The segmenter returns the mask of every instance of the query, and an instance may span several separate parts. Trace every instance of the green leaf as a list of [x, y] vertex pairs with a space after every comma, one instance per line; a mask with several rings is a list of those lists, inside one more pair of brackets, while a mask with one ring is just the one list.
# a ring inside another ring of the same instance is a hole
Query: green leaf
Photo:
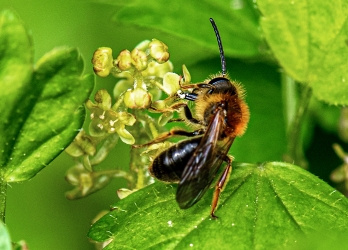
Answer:
[[332, 1], [289, 1], [259, 0], [258, 5], [263, 15], [260, 22], [264, 35], [276, 58], [287, 73], [297, 81], [310, 85], [313, 89], [313, 94], [319, 99], [329, 103], [337, 105], [340, 104], [344, 105], [348, 104], [348, 92], [346, 91], [348, 87], [348, 46], [347, 42], [348, 36], [348, 0]]
[[1, 173], [7, 182], [21, 181], [29, 179], [35, 175], [67, 147], [82, 126], [85, 116], [85, 110], [82, 105], [91, 93], [94, 85], [93, 75], [82, 75], [83, 69], [83, 61], [76, 48], [56, 48], [42, 57], [34, 68], [32, 61], [32, 45], [28, 33], [17, 16], [9, 11], [4, 11], [1, 16], [1, 29], [0, 37], [1, 41], [0, 54], [0, 59], [2, 66], [0, 70], [0, 111], [2, 115], [0, 122], [0, 161]]
[[205, 196], [194, 206], [186, 210], [180, 210], [175, 201], [176, 186], [156, 183], [134, 193], [117, 203], [114, 210], [110, 212], [94, 224], [87, 235], [95, 241], [111, 241], [105, 249], [183, 249], [192, 246], [198, 249], [226, 249], [283, 249], [294, 244], [297, 240], [315, 233], [331, 232], [348, 233], [348, 200], [341, 194], [327, 184], [308, 172], [294, 165], [278, 162], [270, 162], [256, 165], [239, 163], [234, 165], [230, 180], [221, 196], [216, 215], [220, 217], [216, 220], [211, 220], [209, 215], [213, 189], [209, 190]]
[[11, 239], [7, 229], [6, 228], [2, 221], [0, 221], [0, 249], [3, 250], [12, 250], [12, 248]]
[[19, 129], [20, 125], [18, 122], [14, 124], [10, 124], [9, 118], [15, 110], [10, 104], [23, 99], [23, 96], [27, 93], [21, 90], [23, 86], [29, 86], [32, 70], [33, 51], [31, 38], [26, 31], [25, 28], [17, 15], [7, 10], [5, 10], [0, 13], [0, 95], [0, 107], [2, 119], [0, 121], [0, 132], [1, 130], [0, 143], [1, 152], [0, 161], [0, 167], [4, 167], [5, 163], [4, 155], [8, 155], [10, 150], [8, 141], [15, 137], [15, 131], [10, 127], [14, 125]]
[[348, 241], [346, 234], [336, 234], [332, 232], [328, 232], [324, 235], [319, 233], [310, 235], [311, 236], [306, 238], [308, 239], [302, 239], [297, 242], [293, 245], [295, 246], [289, 248], [289, 249], [294, 250], [306, 250], [310, 249], [321, 250], [333, 249], [338, 250], [345, 250], [347, 249]]
[[235, 0], [233, 1], [217, 1], [213, 2], [203, 1], [187, 1], [183, 0], [171, 1], [162, 0], [156, 1], [143, 1], [139, 0], [123, 8], [115, 16], [116, 21], [128, 24], [164, 31], [179, 37], [188, 39], [202, 46], [209, 48], [215, 52], [217, 49], [216, 39], [213, 34], [213, 30], [209, 22], [209, 18], [214, 18], [221, 34], [223, 34], [223, 41], [225, 45], [225, 52], [227, 56], [242, 57], [250, 57], [259, 56], [263, 47], [266, 47], [261, 38], [260, 32], [258, 28], [258, 20], [259, 16], [252, 0], [244, 1]]

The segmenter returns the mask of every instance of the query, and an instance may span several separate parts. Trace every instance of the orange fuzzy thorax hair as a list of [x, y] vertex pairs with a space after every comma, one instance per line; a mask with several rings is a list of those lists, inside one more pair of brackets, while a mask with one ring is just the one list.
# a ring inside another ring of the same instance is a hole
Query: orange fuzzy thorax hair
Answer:
[[245, 96], [245, 92], [243, 87], [238, 83], [229, 81], [236, 89], [236, 94], [223, 93], [207, 94], [199, 95], [195, 103], [195, 111], [197, 119], [203, 121], [208, 121], [211, 119], [206, 116], [214, 115], [209, 113], [214, 105], [221, 103], [226, 103], [224, 130], [224, 135], [234, 137], [243, 135], [247, 127], [248, 122], [250, 117], [249, 109], [247, 105], [244, 100]]

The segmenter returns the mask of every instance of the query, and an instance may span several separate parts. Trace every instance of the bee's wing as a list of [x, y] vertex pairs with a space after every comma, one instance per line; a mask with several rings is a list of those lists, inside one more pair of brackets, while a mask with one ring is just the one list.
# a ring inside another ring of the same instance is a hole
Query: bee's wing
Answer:
[[185, 167], [176, 194], [176, 199], [181, 209], [189, 208], [201, 198], [210, 186], [218, 170], [226, 156], [232, 143], [235, 138], [227, 138], [222, 141], [218, 141], [224, 118], [222, 114], [223, 111], [218, 111], [214, 116], [207, 128], [207, 130], [203, 136], [199, 145]]

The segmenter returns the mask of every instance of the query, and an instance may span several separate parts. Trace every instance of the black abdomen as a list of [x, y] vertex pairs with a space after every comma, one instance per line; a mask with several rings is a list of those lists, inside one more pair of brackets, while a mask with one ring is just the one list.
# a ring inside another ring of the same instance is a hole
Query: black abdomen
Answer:
[[189, 160], [193, 155], [195, 150], [200, 142], [202, 137], [197, 137], [199, 138], [195, 138], [179, 142], [168, 149], [160, 153], [154, 160], [152, 164], [149, 169], [149, 170], [153, 176], [162, 181], [169, 182], [176, 182], [180, 181], [183, 172]]

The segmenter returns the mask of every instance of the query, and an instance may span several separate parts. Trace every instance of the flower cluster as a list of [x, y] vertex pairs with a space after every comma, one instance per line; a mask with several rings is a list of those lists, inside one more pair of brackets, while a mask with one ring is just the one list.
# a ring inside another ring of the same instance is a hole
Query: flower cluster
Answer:
[[112, 73], [119, 73], [123, 71], [135, 71], [133, 70], [141, 71], [146, 70], [150, 63], [154, 61], [160, 64], [164, 63], [168, 61], [170, 56], [169, 54], [167, 45], [160, 41], [155, 39], [151, 40], [153, 41], [146, 40], [142, 42], [138, 45], [132, 51], [126, 50], [121, 51], [115, 60], [113, 59], [112, 54], [112, 49], [107, 47], [101, 47], [95, 51], [92, 60], [93, 65], [93, 69], [96, 74], [101, 77], [105, 77]]
[[78, 163], [68, 170], [66, 174], [66, 179], [74, 188], [71, 190], [66, 192], [66, 197], [69, 199], [76, 199], [84, 197], [97, 191], [103, 188], [107, 185], [116, 177], [121, 177], [131, 181], [131, 176], [126, 172], [122, 170], [115, 169], [102, 171], [88, 171], [83, 164]]
[[166, 81], [170, 76], [173, 67], [169, 59], [169, 54], [167, 45], [158, 40], [154, 39], [151, 41], [147, 40], [142, 42], [131, 51], [125, 50], [120, 52], [115, 60], [112, 56], [112, 50], [109, 48], [102, 47], [95, 51], [92, 61], [94, 70], [97, 75], [103, 77], [112, 74], [117, 77], [123, 78], [116, 85], [114, 92], [114, 96], [116, 99], [122, 96], [125, 106], [132, 109], [146, 109], [150, 107], [153, 101], [159, 99], [161, 95], [161, 90], [170, 95], [176, 92], [179, 88], [179, 77]]
[[[161, 41], [154, 39], [151, 41], [147, 40], [142, 42], [131, 51], [127, 50], [121, 51], [117, 57], [113, 59], [111, 49], [104, 47], [97, 49], [94, 54], [92, 61], [95, 73], [99, 76], [104, 77], [111, 74], [117, 77], [121, 78], [115, 86], [113, 93], [117, 103], [112, 106], [110, 95], [104, 90], [98, 91], [95, 98], [96, 104], [88, 101], [86, 105], [91, 112], [90, 134], [94, 136], [101, 136], [105, 133], [118, 133], [121, 138], [125, 143], [134, 144], [134, 138], [125, 128], [125, 126], [132, 126], [135, 121], [135, 117], [126, 111], [128, 109], [149, 109], [151, 106], [153, 112], [160, 110], [162, 114], [159, 120], [160, 125], [164, 125], [169, 120], [173, 117], [173, 111], [169, 107], [177, 100], [173, 97], [180, 88], [180, 84], [185, 84], [190, 81], [190, 76], [185, 66], [183, 68], [184, 78], [172, 72], [173, 66], [169, 59], [168, 47]], [[159, 100], [163, 91], [170, 97], [164, 100]]]
[[128, 144], [134, 144], [135, 140], [133, 136], [126, 130], [125, 126], [131, 126], [135, 123], [135, 119], [134, 115], [124, 111], [118, 111], [118, 103], [112, 106], [111, 105], [111, 97], [108, 92], [104, 89], [97, 91], [95, 98], [95, 103], [89, 100], [87, 101], [86, 106], [91, 112], [90, 119], [91, 117], [91, 122], [89, 127], [89, 131], [91, 135], [96, 137], [105, 135], [107, 133], [117, 133], [120, 137], [122, 141]]
[[[173, 113], [180, 108], [184, 101], [178, 97], [177, 93], [183, 85], [190, 83], [191, 76], [184, 65], [183, 68], [183, 77], [173, 73], [173, 66], [169, 59], [169, 54], [167, 45], [157, 39], [147, 40], [142, 42], [132, 50], [122, 50], [114, 59], [111, 48], [101, 47], [95, 51], [92, 59], [93, 67], [95, 74], [101, 77], [112, 75], [118, 78], [114, 88], [112, 97], [104, 88], [96, 92], [93, 103], [90, 99], [86, 103], [86, 107], [90, 112], [89, 134], [82, 130], [71, 145], [65, 151], [72, 156], [79, 159], [76, 165], [67, 172], [67, 179], [75, 188], [66, 194], [71, 199], [82, 197], [101, 189], [117, 176], [129, 180], [131, 188], [140, 188], [151, 179], [146, 171], [149, 158], [155, 157], [159, 151], [170, 146], [169, 141], [152, 145], [142, 153], [136, 150], [131, 150], [131, 161], [130, 172], [113, 169], [101, 171], [94, 169], [96, 165], [102, 162], [116, 144], [119, 137], [126, 144], [140, 143], [149, 139], [157, 137], [159, 133], [163, 131], [163, 126], [173, 117]], [[143, 110], [161, 114], [156, 120]], [[167, 98], [161, 99], [162, 93], [166, 94]]]

